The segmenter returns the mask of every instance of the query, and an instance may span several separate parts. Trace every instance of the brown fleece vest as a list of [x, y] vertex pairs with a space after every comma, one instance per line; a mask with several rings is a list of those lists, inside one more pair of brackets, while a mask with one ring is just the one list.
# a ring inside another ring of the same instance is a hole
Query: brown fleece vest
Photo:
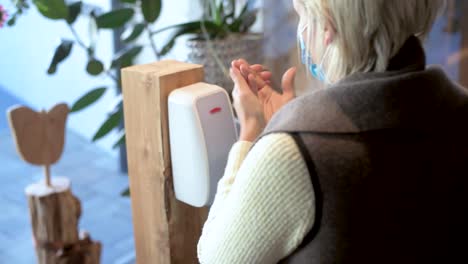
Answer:
[[468, 263], [468, 126], [468, 96], [464, 88], [452, 83], [440, 69], [430, 67], [426, 69], [423, 49], [418, 39], [412, 36], [391, 61], [387, 72], [355, 74], [332, 86], [295, 99], [276, 113], [262, 135], [281, 132], [290, 133], [295, 139], [307, 163], [316, 196], [316, 214], [314, 226], [297, 250], [280, 263], [393, 263]]

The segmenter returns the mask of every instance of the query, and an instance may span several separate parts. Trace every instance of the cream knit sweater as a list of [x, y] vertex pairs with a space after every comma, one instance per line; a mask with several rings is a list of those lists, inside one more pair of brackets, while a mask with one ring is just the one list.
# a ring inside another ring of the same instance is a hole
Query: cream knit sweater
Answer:
[[268, 135], [259, 140], [251, 150], [252, 142], [240, 141], [234, 144], [230, 152], [224, 175], [218, 184], [216, 196], [203, 229], [198, 245], [198, 257], [201, 264], [276, 263], [297, 248], [314, 223], [315, 207], [314, 203], [315, 197], [307, 167], [293, 138], [287, 134], [278, 133]]

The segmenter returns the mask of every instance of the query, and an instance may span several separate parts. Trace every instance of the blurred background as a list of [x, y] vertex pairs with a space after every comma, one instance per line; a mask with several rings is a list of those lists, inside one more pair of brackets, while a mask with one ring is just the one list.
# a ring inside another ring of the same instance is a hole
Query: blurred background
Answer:
[[[26, 105], [36, 110], [49, 109], [58, 102], [64, 102], [77, 110], [68, 117], [65, 149], [61, 160], [52, 169], [52, 176], [65, 176], [71, 179], [73, 191], [81, 201], [83, 208], [80, 226], [89, 231], [93, 238], [103, 242], [102, 263], [133, 263], [135, 254], [132, 233], [130, 199], [122, 194], [126, 192], [128, 181], [126, 172], [123, 130], [118, 114], [121, 109], [121, 101], [118, 70], [122, 67], [134, 64], [148, 63], [161, 59], [172, 59], [187, 61], [193, 52], [187, 45], [190, 34], [183, 34], [173, 38], [181, 26], [158, 32], [169, 26], [199, 20], [204, 14], [203, 1], [183, 0], [164, 0], [160, 2], [159, 16], [152, 21], [151, 15], [145, 14], [139, 0], [103, 0], [81, 1], [78, 15], [71, 21], [49, 18], [30, 1], [18, 1], [0, 0], [3, 16], [0, 31], [0, 206], [0, 263], [33, 263], [35, 259], [27, 204], [24, 189], [27, 185], [42, 178], [42, 169], [22, 162], [16, 151], [6, 114], [7, 108], [17, 104]], [[297, 19], [290, 0], [261, 0], [255, 1], [240, 1], [236, 12], [243, 19], [241, 25], [246, 25], [245, 32], [263, 34], [258, 58], [273, 72], [274, 83], [277, 87], [283, 71], [294, 65], [299, 65], [296, 47], [296, 31]], [[425, 44], [428, 64], [440, 64], [452, 79], [468, 88], [468, 1], [458, 0], [448, 0], [447, 10], [437, 21], [429, 38]], [[298, 94], [306, 93], [320, 86], [307, 78], [302, 70], [299, 74], [297, 84]], [[124, 11], [113, 17], [104, 15], [122, 9], [135, 11], [121, 22]], [[69, 7], [78, 1], [64, 1]], [[245, 15], [241, 14], [243, 6], [248, 6]]]

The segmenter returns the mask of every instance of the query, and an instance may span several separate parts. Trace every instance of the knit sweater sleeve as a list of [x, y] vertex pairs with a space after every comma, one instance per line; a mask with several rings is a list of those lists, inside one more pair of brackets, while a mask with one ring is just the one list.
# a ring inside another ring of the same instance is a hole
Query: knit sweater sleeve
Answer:
[[223, 178], [219, 182], [215, 200], [210, 210], [208, 218], [203, 228], [201, 237], [198, 243], [198, 255], [200, 263], [204, 264], [245, 263], [275, 263], [291, 253], [299, 245], [314, 223], [315, 209], [313, 188], [305, 162], [293, 138], [287, 134], [278, 133], [265, 136], [249, 151], [252, 143], [243, 141], [236, 142], [231, 150]]

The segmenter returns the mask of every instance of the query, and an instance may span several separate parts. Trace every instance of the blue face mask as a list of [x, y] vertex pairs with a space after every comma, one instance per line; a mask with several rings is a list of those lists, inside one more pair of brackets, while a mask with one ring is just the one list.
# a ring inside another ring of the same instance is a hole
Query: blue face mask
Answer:
[[325, 72], [324, 74], [323, 67], [323, 63], [325, 56], [326, 55], [328, 51], [328, 47], [327, 46], [327, 50], [324, 55], [320, 64], [318, 65], [314, 63], [312, 58], [309, 54], [306, 48], [305, 43], [302, 37], [302, 32], [305, 30], [305, 27], [303, 31], [298, 34], [298, 39], [300, 47], [301, 59], [302, 63], [307, 66], [309, 71], [313, 77], [323, 82], [327, 82]]

